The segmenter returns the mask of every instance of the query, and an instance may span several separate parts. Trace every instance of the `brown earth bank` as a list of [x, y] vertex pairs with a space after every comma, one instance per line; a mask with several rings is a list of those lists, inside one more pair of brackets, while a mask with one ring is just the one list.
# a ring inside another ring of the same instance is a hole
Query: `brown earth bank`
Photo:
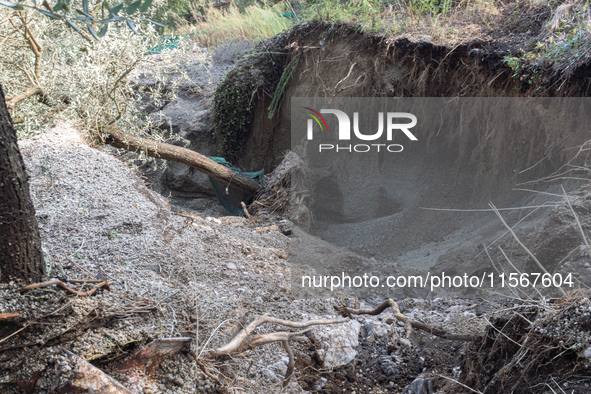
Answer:
[[[520, 51], [520, 47], [501, 39], [485, 41], [463, 42], [453, 46], [436, 45], [430, 42], [400, 38], [396, 39], [364, 33], [349, 25], [322, 21], [317, 21], [299, 25], [259, 44], [253, 55], [244, 57], [218, 86], [215, 119], [220, 147], [224, 153], [231, 155], [247, 170], [264, 168], [271, 171], [280, 162], [281, 152], [290, 148], [290, 97], [589, 97], [591, 82], [591, 72], [588, 63], [580, 64], [565, 75], [557, 72], [550, 67], [538, 71], [534, 82], [530, 77], [530, 71], [526, 69], [518, 73], [507, 64], [505, 57]], [[231, 130], [221, 130], [225, 118], [231, 121], [234, 107], [247, 97], [251, 116]], [[291, 77], [278, 86], [287, 67]], [[232, 139], [225, 146], [226, 133], [232, 133]], [[269, 108], [275, 108], [275, 116], [269, 117]], [[273, 100], [282, 99], [271, 107]]]

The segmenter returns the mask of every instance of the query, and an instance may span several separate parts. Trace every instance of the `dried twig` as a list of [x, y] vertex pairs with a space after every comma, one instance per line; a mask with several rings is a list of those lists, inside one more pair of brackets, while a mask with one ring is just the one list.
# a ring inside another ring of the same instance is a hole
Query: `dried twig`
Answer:
[[203, 362], [199, 359], [197, 354], [192, 351], [187, 352], [193, 357], [197, 365], [204, 373], [207, 376], [215, 382], [221, 389], [223, 386], [220, 380], [215, 375], [210, 372]]
[[104, 280], [100, 280], [82, 279], [60, 279], [64, 282], [72, 283], [77, 284], [87, 284], [85, 283], [91, 284], [96, 283], [100, 283], [104, 282]]
[[565, 191], [564, 187], [561, 186], [564, 196], [565, 199], [577, 223], [580, 232], [586, 247], [588, 255], [591, 259], [591, 247], [588, 241], [580, 221], [578, 216], [574, 210], [572, 206], [569, 198]]
[[[516, 241], [526, 252], [533, 259], [536, 264], [544, 273], [548, 274], [548, 271], [546, 269], [535, 256], [519, 239], [513, 230], [506, 222], [496, 207], [491, 203], [488, 204], [493, 210], [498, 217]], [[566, 292], [560, 286], [558, 289], [562, 294], [566, 296]]]
[[92, 289], [86, 292], [79, 292], [70, 288], [60, 280], [54, 280], [45, 282], [28, 285], [24, 287], [20, 290], [21, 293], [30, 290], [38, 288], [46, 287], [54, 285], [58, 285], [70, 293], [74, 294], [78, 296], [89, 296], [95, 293], [99, 289], [103, 287], [109, 288], [109, 287], [113, 282], [104, 281], [100, 283]]
[[20, 316], [20, 313], [0, 313], [0, 320], [10, 319], [16, 317]]
[[247, 219], [251, 219], [251, 216], [244, 202], [242, 201], [241, 200], [241, 205], [243, 212], [244, 212]]
[[438, 374], [433, 374], [438, 377], [449, 380], [471, 391], [478, 394], [483, 394], [482, 392], [471, 388], [468, 386], [456, 380], [446, 376]]

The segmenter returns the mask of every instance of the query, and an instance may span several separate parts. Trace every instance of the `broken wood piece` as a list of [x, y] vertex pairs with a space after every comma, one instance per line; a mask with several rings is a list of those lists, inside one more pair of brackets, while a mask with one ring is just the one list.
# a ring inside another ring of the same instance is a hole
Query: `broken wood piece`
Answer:
[[353, 309], [345, 307], [335, 307], [343, 316], [354, 315], [360, 315], [364, 314], [371, 315], [379, 315], [385, 310], [390, 307], [392, 310], [396, 319], [405, 323], [406, 325], [406, 335], [409, 339], [412, 329], [413, 328], [418, 329], [442, 338], [451, 340], [474, 341], [482, 339], [483, 335], [481, 334], [455, 334], [441, 328], [435, 327], [408, 317], [400, 312], [398, 304], [391, 299], [388, 299], [380, 304], [379, 306], [373, 309]]
[[241, 200], [241, 205], [242, 209], [245, 214], [246, 218], [249, 219], [251, 218], [251, 216], [247, 208], [245, 203], [242, 201]]
[[246, 341], [244, 341], [238, 349], [237, 352], [239, 352], [247, 350], [251, 350], [257, 347], [267, 344], [275, 342], [284, 342], [290, 340], [295, 340], [301, 342], [309, 342], [308, 338], [302, 335], [310, 331], [312, 328], [305, 330], [297, 332], [278, 332], [263, 334], [254, 335]]
[[87, 283], [90, 284], [101, 283], [105, 281], [105, 279], [93, 279], [95, 280], [87, 279], [62, 279], [62, 281], [70, 283], [79, 284], [83, 284]]
[[286, 339], [281, 341], [282, 344], [285, 351], [287, 352], [289, 361], [288, 363], [284, 381], [283, 382], [283, 387], [286, 387], [288, 384], [295, 368], [295, 360], [293, 351], [289, 344], [288, 340]]
[[[221, 328], [222, 330], [221, 335], [222, 339], [222, 343], [228, 343], [245, 327], [246, 323], [246, 316], [244, 310], [241, 308], [235, 307], [226, 315], [224, 324]], [[235, 376], [234, 372], [233, 372], [231, 363], [227, 363], [222, 368], [222, 373], [227, 376], [234, 378]]]
[[0, 313], [0, 320], [5, 320], [20, 316], [20, 313]]
[[75, 354], [59, 347], [59, 351], [66, 356], [72, 370], [76, 372], [73, 378], [55, 392], [58, 394], [75, 393], [85, 393], [122, 394], [132, 394], [124, 386], [102, 371]]
[[148, 376], [154, 375], [162, 362], [178, 353], [186, 344], [190, 342], [192, 338], [188, 337], [184, 337], [180, 338], [164, 338], [153, 341], [144, 347], [139, 351], [130, 357], [124, 360], [118, 369], [122, 373], [130, 371], [134, 368], [144, 372]]
[[25, 379], [17, 381], [17, 385], [24, 391], [28, 394], [32, 394], [34, 391], [35, 386], [37, 382], [43, 371], [41, 369], [40, 371], [36, 371], [34, 372], [29, 380]]
[[240, 308], [233, 308], [225, 317], [226, 322], [222, 330], [222, 342], [227, 343], [231, 341], [244, 327], [246, 324], [246, 316], [244, 310]]
[[96, 286], [92, 289], [86, 292], [79, 292], [70, 288], [60, 280], [53, 280], [50, 281], [28, 285], [24, 287], [20, 290], [21, 293], [30, 290], [38, 288], [46, 287], [54, 285], [57, 285], [70, 293], [74, 294], [78, 296], [89, 296], [95, 293], [100, 288], [104, 287], [109, 291], [109, 287], [113, 282], [102, 281]]

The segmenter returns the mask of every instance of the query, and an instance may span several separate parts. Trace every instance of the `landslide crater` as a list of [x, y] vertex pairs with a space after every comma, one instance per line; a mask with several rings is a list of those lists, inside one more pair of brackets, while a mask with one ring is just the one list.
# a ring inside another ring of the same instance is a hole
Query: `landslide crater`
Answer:
[[[281, 162], [284, 152], [292, 148], [292, 98], [395, 97], [414, 97], [543, 98], [532, 111], [521, 115], [514, 112], [502, 124], [480, 131], [466, 130], [442, 135], [434, 131], [409, 148], [411, 154], [394, 158], [343, 160], [340, 164], [310, 170], [311, 210], [315, 219], [310, 231], [328, 241], [408, 272], [436, 268], [451, 273], [479, 274], [491, 268], [490, 259], [503, 259], [502, 252], [508, 249], [515, 262], [535, 271], [532, 261], [507, 234], [499, 219], [488, 207], [489, 200], [499, 207], [555, 205], [563, 201], [561, 186], [570, 191], [580, 186], [583, 178], [579, 175], [555, 176], [571, 169], [563, 166], [585, 162], [578, 148], [589, 140], [589, 114], [587, 100], [572, 101], [566, 106], [578, 114], [575, 120], [566, 113], [553, 118], [544, 115], [551, 111], [557, 97], [586, 97], [591, 80], [589, 66], [581, 64], [567, 76], [548, 69], [539, 73], [534, 84], [525, 68], [519, 76], [504, 60], [513, 50], [506, 45], [493, 42], [469, 42], [450, 47], [405, 39], [391, 39], [364, 33], [350, 26], [318, 21], [300, 25], [258, 45], [253, 54], [244, 58], [217, 88], [214, 117], [218, 145], [223, 154], [246, 170], [272, 170]], [[555, 242], [536, 238], [544, 230], [551, 239], [564, 231], [552, 231], [547, 219], [553, 212], [546, 207], [535, 212], [519, 210], [502, 211], [511, 225], [526, 217], [517, 233], [524, 241], [541, 246], [551, 244], [561, 245], [560, 250], [541, 258], [544, 266], [554, 269], [582, 240], [571, 236]], [[398, 181], [385, 184], [379, 183], [386, 172]], [[436, 211], [423, 209], [432, 207], [459, 211]], [[352, 201], [363, 201], [353, 210]], [[495, 241], [503, 248], [489, 248]]]

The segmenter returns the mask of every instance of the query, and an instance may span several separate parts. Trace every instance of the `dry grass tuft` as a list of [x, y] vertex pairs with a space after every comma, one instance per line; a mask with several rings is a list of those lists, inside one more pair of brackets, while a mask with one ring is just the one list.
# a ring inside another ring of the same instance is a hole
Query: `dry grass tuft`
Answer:
[[190, 8], [192, 16], [196, 23], [190, 23], [177, 17], [177, 34], [190, 34], [199, 45], [205, 47], [215, 47], [230, 41], [252, 41], [271, 37], [287, 29], [293, 25], [292, 20], [282, 16], [287, 11], [282, 4], [271, 7], [262, 7], [257, 5], [249, 6], [242, 13], [236, 5], [231, 4], [223, 9], [214, 7], [202, 7], [192, 4]]

